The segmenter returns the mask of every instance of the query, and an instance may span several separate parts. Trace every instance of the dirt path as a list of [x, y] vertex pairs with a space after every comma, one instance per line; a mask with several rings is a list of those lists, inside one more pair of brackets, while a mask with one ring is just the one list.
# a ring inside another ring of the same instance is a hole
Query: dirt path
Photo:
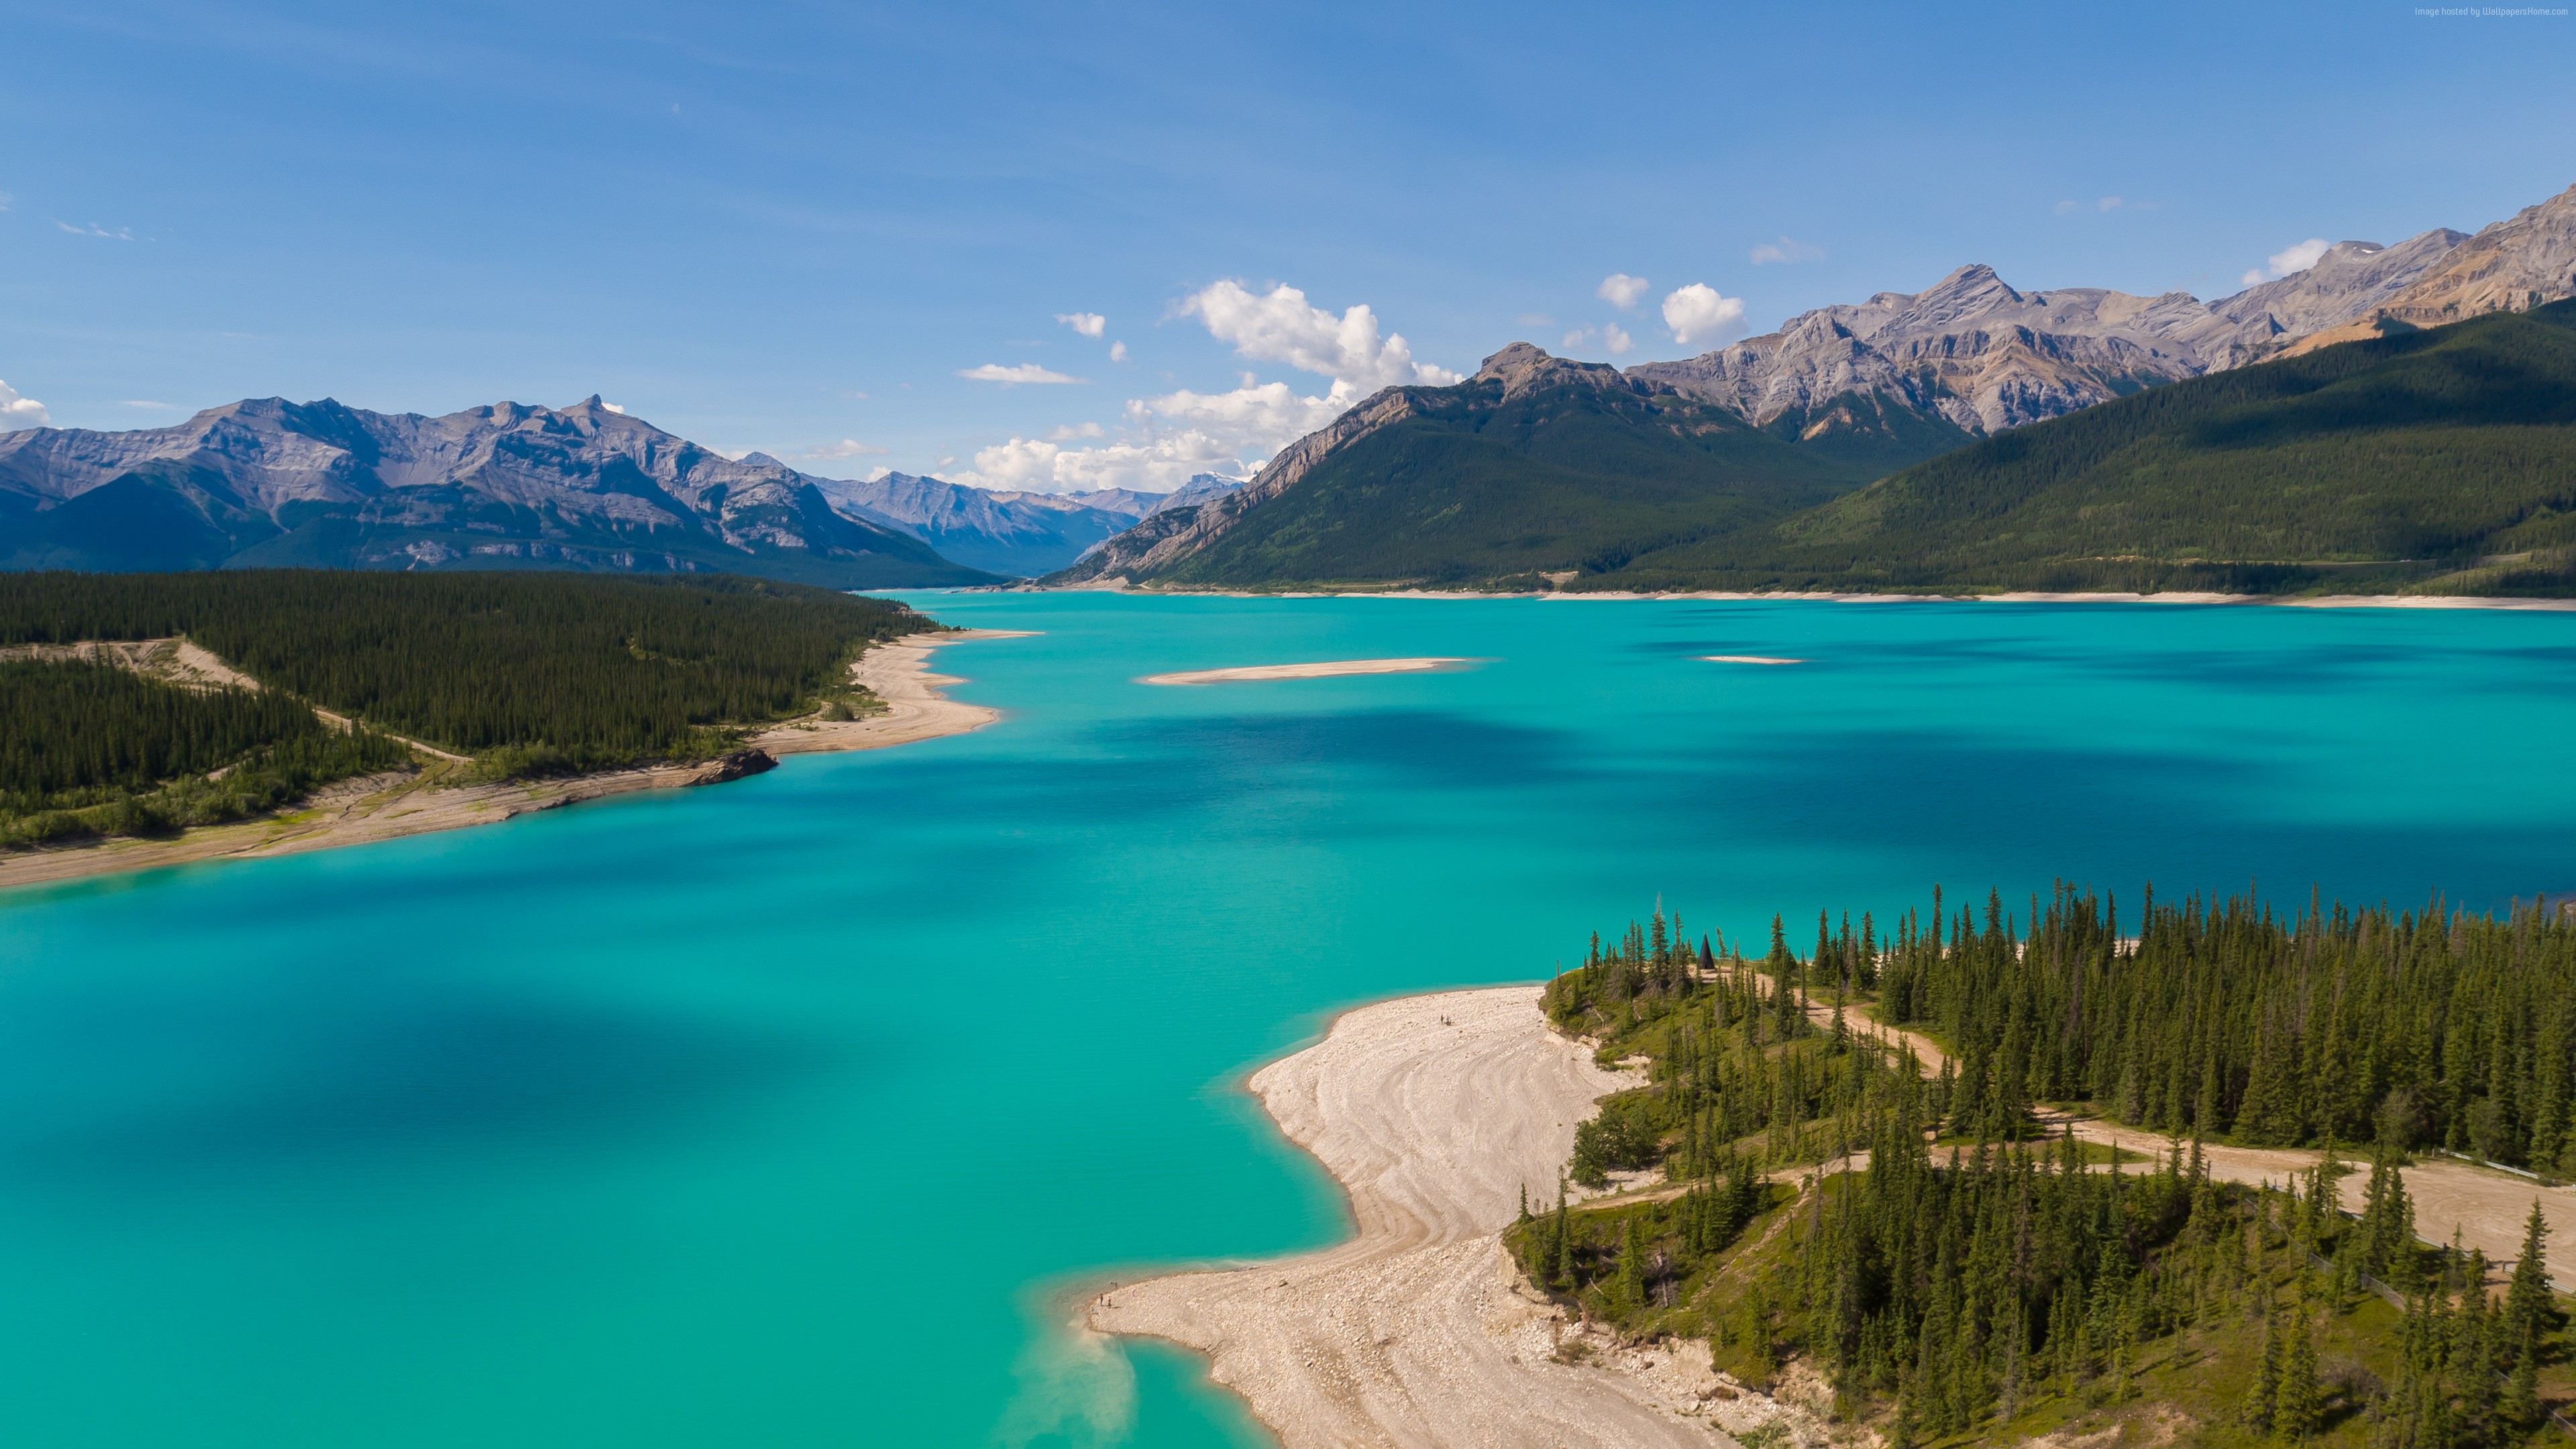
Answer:
[[[715, 783], [740, 773], [720, 761], [601, 772], [568, 779], [472, 785], [447, 785], [464, 758], [407, 741], [438, 760], [426, 769], [369, 776], [325, 787], [285, 814], [218, 826], [193, 828], [172, 840], [117, 839], [88, 845], [0, 854], [0, 888], [217, 859], [268, 856], [376, 842], [429, 832], [495, 823], [533, 812], [636, 791]], [[910, 637], [870, 649], [853, 668], [853, 678], [888, 701], [887, 713], [849, 722], [797, 722], [765, 731], [753, 744], [772, 755], [888, 747], [975, 729], [998, 718], [999, 712], [946, 699], [938, 687], [962, 681], [927, 672], [931, 650], [977, 639], [1022, 637], [993, 630]], [[65, 649], [137, 650], [135, 668], [176, 682], [257, 687], [209, 653], [177, 639], [135, 645], [61, 646]]]
[[1301, 1257], [1125, 1284], [1094, 1299], [1086, 1319], [1098, 1331], [1163, 1337], [1210, 1355], [1216, 1380], [1241, 1392], [1287, 1445], [1708, 1445], [1716, 1439], [1697, 1394], [1717, 1382], [1699, 1345], [1597, 1350], [1594, 1366], [1565, 1366], [1551, 1357], [1567, 1329], [1558, 1311], [1525, 1289], [1498, 1236], [1517, 1214], [1522, 1188], [1544, 1201], [1570, 1153], [1574, 1128], [1602, 1095], [1637, 1083], [1593, 1065], [1590, 1052], [1547, 1029], [1532, 986], [1408, 997], [1344, 1014], [1320, 1044], [1261, 1069], [1249, 1084], [1287, 1135], [1316, 1155], [1348, 1189], [1357, 1233], [1351, 1242]]

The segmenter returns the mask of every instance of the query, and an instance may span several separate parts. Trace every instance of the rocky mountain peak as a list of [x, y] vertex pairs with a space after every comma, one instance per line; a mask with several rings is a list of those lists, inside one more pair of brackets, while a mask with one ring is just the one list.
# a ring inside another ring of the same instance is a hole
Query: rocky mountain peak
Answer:
[[1515, 397], [1536, 387], [1569, 383], [1594, 387], [1626, 388], [1631, 384], [1619, 369], [1611, 364], [1585, 363], [1555, 357], [1529, 343], [1517, 342], [1486, 359], [1473, 381], [1501, 381], [1505, 398]]

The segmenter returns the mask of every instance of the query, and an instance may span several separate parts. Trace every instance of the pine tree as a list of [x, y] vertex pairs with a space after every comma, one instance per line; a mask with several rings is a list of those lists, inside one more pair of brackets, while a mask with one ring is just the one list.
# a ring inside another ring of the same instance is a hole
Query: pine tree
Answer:
[[[2536, 1197], [2526, 1223], [2526, 1232], [2503, 1307], [2510, 1342], [2517, 1345], [2537, 1342], [2549, 1327], [2554, 1312], [2546, 1262], [2546, 1221], [2539, 1201]], [[2524, 1356], [2517, 1346], [2517, 1362]]]
[[2272, 1431], [2285, 1440], [2298, 1443], [2310, 1437], [2317, 1427], [2320, 1405], [2316, 1373], [2317, 1355], [2304, 1298], [2294, 1306], [2282, 1336], [2284, 1344], [2278, 1371], [2275, 1408], [2272, 1417]]
[[2251, 1427], [2268, 1432], [2275, 1424], [2279, 1405], [2283, 1360], [2278, 1321], [2278, 1311], [2266, 1315], [2263, 1340], [2254, 1383], [2244, 1407], [2245, 1420]]
[[1617, 1295], [1622, 1309], [1632, 1309], [1643, 1306], [1645, 1299], [1644, 1261], [1645, 1251], [1637, 1217], [1631, 1214], [1627, 1219], [1621, 1248], [1617, 1282]]

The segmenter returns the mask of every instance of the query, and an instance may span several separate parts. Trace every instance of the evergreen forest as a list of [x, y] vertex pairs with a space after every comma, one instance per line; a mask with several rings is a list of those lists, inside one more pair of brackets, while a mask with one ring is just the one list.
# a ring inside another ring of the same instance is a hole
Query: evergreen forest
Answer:
[[319, 785], [347, 777], [409, 766], [409, 748], [373, 730], [342, 731], [326, 725], [305, 705], [278, 692], [181, 687], [102, 662], [76, 659], [0, 660], [0, 845], [25, 845], [105, 834], [144, 835], [241, 818], [297, 799]]
[[[0, 573], [0, 673], [8, 731], [0, 746], [0, 844], [21, 845], [107, 834], [148, 834], [275, 809], [330, 781], [413, 764], [405, 736], [474, 760], [459, 778], [498, 779], [711, 757], [731, 748], [750, 727], [819, 710], [840, 719], [881, 707], [849, 679], [849, 666], [868, 645], [937, 626], [899, 604], [762, 579], [538, 573], [377, 573], [280, 570], [167, 574]], [[76, 656], [66, 645], [185, 637], [261, 684], [259, 689], [203, 688]], [[347, 732], [316, 718], [314, 705], [356, 722]]]
[[846, 680], [847, 667], [867, 645], [935, 626], [900, 604], [768, 580], [729, 576], [612, 576], [529, 572], [387, 573], [281, 570], [138, 575], [0, 574], [0, 646], [186, 636], [265, 685], [370, 724], [461, 753], [500, 759], [514, 772], [608, 767], [652, 759], [711, 757], [731, 743], [730, 728], [787, 718], [834, 700], [865, 704]]
[[[2576, 1051], [2576, 919], [2536, 904], [2485, 917], [2434, 903], [2415, 911], [2141, 897], [2128, 931], [2110, 900], [2064, 888], [2013, 913], [1994, 894], [1975, 906], [1818, 921], [1813, 949], [1794, 953], [1780, 920], [1756, 957], [1711, 934], [1694, 945], [1660, 910], [1549, 984], [1542, 1002], [1553, 1023], [1596, 1042], [1604, 1063], [1645, 1057], [1650, 1085], [1612, 1096], [1578, 1132], [1570, 1185], [1599, 1187], [1656, 1166], [1671, 1186], [1589, 1202], [1537, 1203], [1505, 1237], [1530, 1279], [1579, 1313], [1631, 1336], [1699, 1336], [1744, 1384], [1770, 1385], [1795, 1362], [1824, 1376], [1840, 1415], [1869, 1423], [1898, 1446], [2002, 1442], [2121, 1424], [2218, 1444], [2322, 1440], [2395, 1449], [2464, 1449], [2559, 1435], [2546, 1410], [2576, 1394], [2536, 1198], [2509, 1271], [2472, 1251], [2421, 1240], [2401, 1167], [2440, 1151], [2565, 1173]], [[2306, 1169], [2260, 1187], [2214, 1179], [2202, 1144], [2315, 1147]], [[2119, 1153], [2056, 1126], [2074, 1112], [2170, 1134], [2162, 1154]], [[1883, 1022], [1941, 1046], [1940, 1070], [1874, 1032]], [[2340, 1178], [2367, 1173], [2360, 1213], [2345, 1212]]]

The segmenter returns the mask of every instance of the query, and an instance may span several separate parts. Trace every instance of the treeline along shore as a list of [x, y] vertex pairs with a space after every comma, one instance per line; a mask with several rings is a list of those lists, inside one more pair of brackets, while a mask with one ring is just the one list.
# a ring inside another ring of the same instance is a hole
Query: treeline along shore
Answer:
[[[1549, 984], [1542, 1005], [1551, 1023], [1650, 1075], [1579, 1128], [1565, 1186], [1534, 1201], [1504, 1237], [1528, 1279], [1576, 1317], [1632, 1340], [1699, 1339], [1735, 1384], [1768, 1388], [1797, 1365], [1830, 1387], [1826, 1416], [1900, 1446], [2001, 1442], [2115, 1426], [2212, 1443], [2329, 1441], [2385, 1449], [2462, 1449], [2559, 1436], [2550, 1411], [2576, 1394], [2548, 1242], [2570, 1199], [2554, 1182], [2576, 1171], [2576, 921], [2536, 903], [2490, 918], [2433, 904], [2417, 912], [2144, 898], [2128, 935], [2112, 902], [2066, 888], [2016, 914], [2000, 901], [1878, 921], [1820, 918], [1813, 951], [1793, 953], [1779, 920], [1756, 957], [1656, 913]], [[2419, 1238], [2415, 1196], [2444, 1192], [2443, 1243]], [[1579, 1184], [1641, 1187], [1581, 1202]]]
[[[622, 786], [708, 781], [766, 769], [778, 750], [864, 747], [890, 708], [861, 665], [869, 651], [952, 636], [903, 604], [777, 581], [719, 575], [649, 577], [528, 572], [390, 573], [279, 570], [135, 575], [0, 573], [0, 879], [63, 875], [59, 861], [30, 872], [24, 852], [88, 849], [121, 839], [164, 842], [189, 829], [262, 819], [320, 800], [362, 808], [384, 835], [391, 814], [434, 829]], [[118, 851], [116, 861], [147, 864], [154, 854]], [[992, 716], [959, 706], [965, 728]], [[894, 650], [919, 675], [920, 650]], [[904, 739], [938, 732], [908, 720]]]

